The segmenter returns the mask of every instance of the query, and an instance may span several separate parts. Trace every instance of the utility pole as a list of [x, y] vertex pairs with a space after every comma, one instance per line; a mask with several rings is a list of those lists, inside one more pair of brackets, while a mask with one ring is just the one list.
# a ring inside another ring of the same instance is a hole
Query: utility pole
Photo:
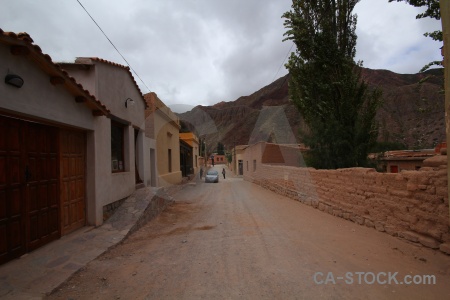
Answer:
[[[236, 138], [234, 134], [233, 139], [233, 149], [232, 156], [233, 166], [234, 170], [233, 170], [235, 175], [239, 175], [238, 166], [238, 164], [236, 154]], [[233, 157], [233, 153], [234, 151], [234, 155]]]
[[207, 159], [206, 142], [206, 134], [201, 136], [204, 137], [201, 140], [201, 144], [200, 146], [203, 151], [201, 154], [202, 156], [203, 154], [204, 162], [203, 160], [205, 169], [206, 172], [207, 164]]
[[[440, 0], [440, 10], [443, 36], [444, 46], [443, 50], [444, 58], [443, 64], [444, 64], [444, 73], [445, 105], [445, 113], [446, 133], [447, 149], [450, 142], [450, 0]], [[448, 183], [450, 183], [450, 162], [449, 153], [447, 153], [447, 175]], [[450, 199], [450, 190], [448, 187], [448, 199]], [[450, 204], [449, 206], [449, 226], [450, 224]]]
[[204, 158], [205, 170], [206, 172], [207, 164], [207, 158], [206, 143], [206, 138], [205, 136], [204, 143]]

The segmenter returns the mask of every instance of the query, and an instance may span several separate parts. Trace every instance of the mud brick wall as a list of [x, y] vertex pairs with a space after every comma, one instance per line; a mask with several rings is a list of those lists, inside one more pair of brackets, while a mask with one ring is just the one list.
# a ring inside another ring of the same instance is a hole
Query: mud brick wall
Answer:
[[447, 165], [441, 165], [434, 163], [434, 167], [424, 167], [417, 171], [403, 171], [397, 174], [389, 173], [378, 173], [374, 169], [360, 168], [353, 168], [333, 170], [318, 170], [311, 168], [304, 168], [259, 164], [256, 172], [247, 172], [243, 178], [277, 193], [294, 199], [328, 213], [380, 231], [412, 241], [434, 249], [440, 248], [443, 252], [450, 254], [449, 214], [447, 186]]

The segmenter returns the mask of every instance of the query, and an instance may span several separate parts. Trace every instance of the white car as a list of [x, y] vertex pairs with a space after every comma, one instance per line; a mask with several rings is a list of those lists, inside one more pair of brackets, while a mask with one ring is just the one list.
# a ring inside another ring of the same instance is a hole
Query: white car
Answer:
[[218, 171], [214, 170], [208, 170], [205, 177], [205, 183], [210, 183], [208, 182], [214, 183], [218, 183], [219, 181], [219, 175]]

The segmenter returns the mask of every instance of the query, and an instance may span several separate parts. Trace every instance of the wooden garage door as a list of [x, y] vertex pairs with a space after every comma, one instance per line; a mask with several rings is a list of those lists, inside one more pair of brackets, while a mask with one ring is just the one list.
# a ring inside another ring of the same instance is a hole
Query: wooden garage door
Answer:
[[61, 225], [62, 235], [69, 233], [85, 225], [85, 145], [86, 145], [84, 132], [61, 130], [60, 134], [61, 156]]
[[11, 118], [0, 116], [0, 264], [5, 262], [37, 248], [61, 236], [60, 173], [60, 141], [58, 128]]
[[26, 219], [27, 237], [27, 250], [30, 251], [60, 237], [59, 224], [59, 151], [58, 129], [53, 127], [27, 122], [25, 125], [24, 135], [25, 153], [25, 168], [24, 172], [25, 182], [26, 209], [27, 221]]
[[3, 263], [26, 252], [25, 241], [25, 195], [23, 171], [23, 166], [22, 127], [23, 123], [17, 120], [0, 117], [0, 216], [0, 263]]

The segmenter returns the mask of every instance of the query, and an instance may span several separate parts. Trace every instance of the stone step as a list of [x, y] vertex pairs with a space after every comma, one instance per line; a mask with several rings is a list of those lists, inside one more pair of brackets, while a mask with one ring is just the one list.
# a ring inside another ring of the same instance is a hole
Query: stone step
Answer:
[[145, 184], [143, 183], [140, 183], [136, 184], [135, 188], [136, 190], [140, 189], [145, 188]]

